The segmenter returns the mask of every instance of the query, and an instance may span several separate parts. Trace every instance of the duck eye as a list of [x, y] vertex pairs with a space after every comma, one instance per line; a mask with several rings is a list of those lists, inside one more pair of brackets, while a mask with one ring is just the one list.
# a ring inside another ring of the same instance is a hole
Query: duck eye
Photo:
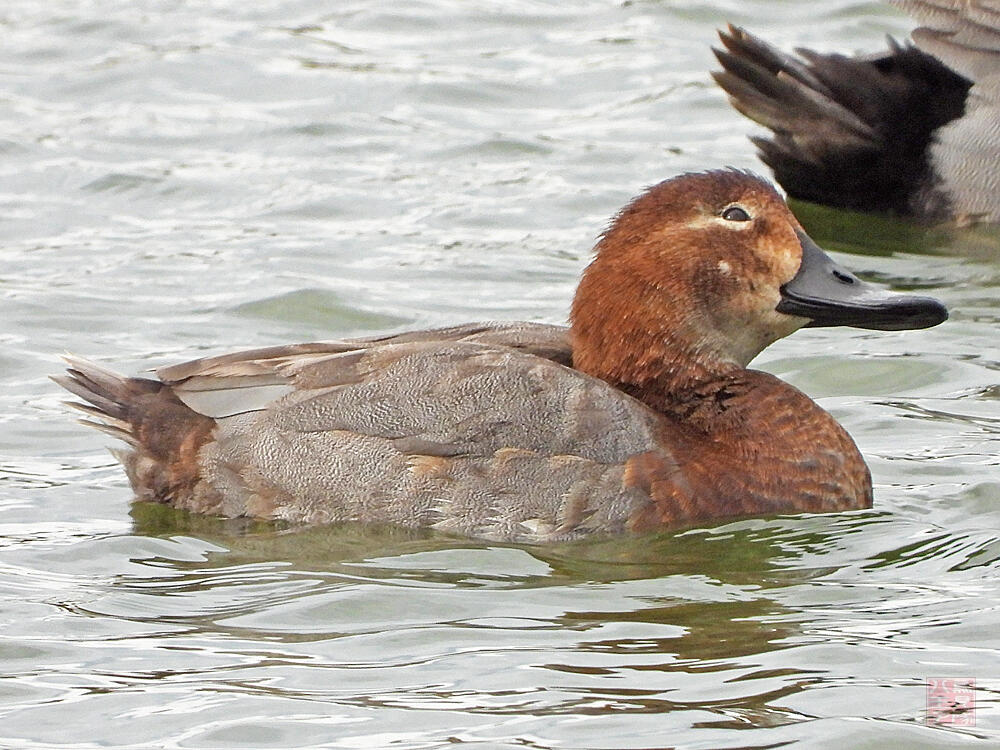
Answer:
[[745, 209], [739, 206], [729, 206], [721, 214], [722, 218], [728, 221], [745, 222], [751, 220], [751, 217]]

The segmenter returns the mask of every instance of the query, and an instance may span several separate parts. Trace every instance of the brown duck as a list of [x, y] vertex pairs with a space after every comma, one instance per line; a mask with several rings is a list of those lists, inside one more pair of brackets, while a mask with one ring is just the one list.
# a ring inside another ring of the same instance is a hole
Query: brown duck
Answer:
[[86, 423], [123, 440], [129, 448], [117, 452], [138, 498], [201, 513], [274, 519], [310, 524], [349, 521], [391, 523], [503, 540], [542, 541], [689, 525], [713, 519], [763, 514], [835, 511], [868, 507], [873, 499], [869, 470], [850, 436], [808, 396], [773, 376], [746, 367], [761, 349], [804, 326], [845, 325], [888, 330], [934, 326], [948, 316], [939, 301], [876, 289], [840, 267], [810, 240], [776, 191], [762, 179], [733, 169], [683, 175], [660, 183], [625, 206], [604, 234], [574, 296], [570, 328], [533, 323], [488, 323], [354, 340], [280, 346], [207, 358], [158, 369], [156, 379], [123, 376], [73, 357], [67, 374], [54, 379], [85, 401]]

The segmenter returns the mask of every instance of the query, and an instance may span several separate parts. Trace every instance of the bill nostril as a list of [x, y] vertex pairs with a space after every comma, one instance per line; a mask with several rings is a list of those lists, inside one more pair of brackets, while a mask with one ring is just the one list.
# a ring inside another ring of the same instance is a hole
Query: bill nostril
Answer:
[[834, 269], [833, 274], [837, 280], [843, 283], [848, 284], [854, 284], [856, 280], [854, 277], [838, 269]]

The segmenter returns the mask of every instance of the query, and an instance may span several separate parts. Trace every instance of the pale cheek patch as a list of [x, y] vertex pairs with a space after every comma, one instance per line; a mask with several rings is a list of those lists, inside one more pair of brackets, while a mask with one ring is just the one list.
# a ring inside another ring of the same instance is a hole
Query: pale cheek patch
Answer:
[[728, 262], [724, 260], [720, 260], [717, 264], [717, 269], [721, 275], [726, 276], [730, 276], [732, 273], [732, 267]]
[[779, 339], [789, 335], [808, 322], [804, 319], [782, 314], [773, 309], [770, 304], [776, 301], [757, 298], [752, 300], [744, 299], [736, 303], [731, 311], [730, 325], [726, 326], [728, 351], [731, 358], [743, 366], [747, 365], [765, 348]]
[[779, 290], [771, 285], [761, 283], [756, 285], [752, 291], [747, 291], [733, 297], [730, 302], [731, 308], [744, 322], [747, 327], [755, 327], [761, 324], [769, 325], [772, 321], [771, 314], [778, 315], [775, 309], [780, 302], [781, 298]]
[[774, 270], [775, 280], [781, 283], [786, 283], [792, 279], [798, 271], [801, 261], [801, 252], [797, 243], [790, 245], [786, 242], [770, 241], [765, 244], [764, 251]]

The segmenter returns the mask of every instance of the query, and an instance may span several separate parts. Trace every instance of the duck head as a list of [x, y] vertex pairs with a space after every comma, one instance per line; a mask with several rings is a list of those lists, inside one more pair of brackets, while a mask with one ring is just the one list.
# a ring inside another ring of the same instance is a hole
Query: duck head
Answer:
[[618, 214], [597, 245], [595, 258], [581, 280], [571, 313], [574, 367], [628, 389], [681, 389], [742, 369], [768, 345], [802, 327], [842, 325], [890, 330], [930, 327], [948, 318], [943, 304], [931, 298], [894, 293], [863, 281], [837, 264], [810, 239], [775, 189], [761, 178], [734, 169], [687, 174], [659, 183], [635, 199]]

